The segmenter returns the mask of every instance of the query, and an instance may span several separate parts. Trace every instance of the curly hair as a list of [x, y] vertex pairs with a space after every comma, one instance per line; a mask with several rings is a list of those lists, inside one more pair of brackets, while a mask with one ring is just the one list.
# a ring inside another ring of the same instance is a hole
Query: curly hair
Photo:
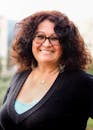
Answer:
[[39, 24], [43, 21], [47, 19], [55, 24], [54, 30], [57, 35], [59, 38], [60, 43], [62, 47], [62, 51], [63, 51], [60, 61], [60, 65], [64, 63], [65, 67], [66, 70], [81, 69], [85, 69], [88, 64], [91, 63], [92, 59], [90, 54], [82, 37], [78, 29], [74, 23], [70, 20], [69, 19], [66, 15], [61, 12], [54, 10], [52, 11], [45, 11], [37, 12], [25, 18], [18, 23], [16, 25], [16, 31], [17, 29], [16, 35], [13, 40], [11, 52], [11, 56], [15, 64], [16, 63], [19, 67], [19, 71], [28, 70], [32, 68], [32, 66], [36, 67], [38, 63], [37, 62], [33, 55], [32, 50], [32, 44], [33, 38]]

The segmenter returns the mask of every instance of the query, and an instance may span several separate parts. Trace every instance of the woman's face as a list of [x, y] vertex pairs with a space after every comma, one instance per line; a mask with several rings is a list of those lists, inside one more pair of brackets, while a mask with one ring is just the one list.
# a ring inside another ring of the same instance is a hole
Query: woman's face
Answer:
[[50, 20], [45, 20], [39, 24], [37, 30], [36, 29], [36, 34], [33, 40], [32, 45], [32, 51], [34, 56], [38, 63], [59, 63], [59, 60], [62, 54], [62, 47], [60, 45], [59, 40], [57, 36], [54, 31], [54, 23], [49, 21]]

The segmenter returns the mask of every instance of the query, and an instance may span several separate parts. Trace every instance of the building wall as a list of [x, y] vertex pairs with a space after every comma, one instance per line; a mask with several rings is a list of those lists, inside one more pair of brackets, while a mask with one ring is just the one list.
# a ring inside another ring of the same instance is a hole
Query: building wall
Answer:
[[90, 19], [79, 21], [77, 21], [77, 25], [84, 39], [86, 44], [90, 51], [93, 57], [93, 19], [90, 18]]
[[2, 68], [2, 73], [6, 73], [7, 69], [7, 63], [8, 49], [8, 45], [7, 47], [8, 43], [8, 37], [7, 33], [8, 35], [7, 24], [7, 19], [6, 18], [1, 16], [0, 19], [0, 58], [1, 62], [0, 60]]

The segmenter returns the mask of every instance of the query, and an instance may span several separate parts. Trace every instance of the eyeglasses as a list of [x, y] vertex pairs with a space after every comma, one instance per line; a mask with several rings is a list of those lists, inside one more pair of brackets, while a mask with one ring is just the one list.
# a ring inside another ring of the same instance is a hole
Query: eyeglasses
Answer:
[[54, 46], [59, 46], [59, 44], [60, 46], [59, 39], [55, 33], [50, 36], [51, 37], [46, 37], [45, 33], [43, 32], [37, 32], [34, 37], [33, 40], [37, 43], [35, 44], [40, 44], [44, 43], [48, 38], [49, 42], [50, 43]]

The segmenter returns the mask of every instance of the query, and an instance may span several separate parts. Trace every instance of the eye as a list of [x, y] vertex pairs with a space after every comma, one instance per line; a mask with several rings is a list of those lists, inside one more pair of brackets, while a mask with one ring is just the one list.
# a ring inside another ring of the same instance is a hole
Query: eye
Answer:
[[54, 41], [58, 41], [59, 40], [58, 37], [52, 36], [51, 38], [50, 36], [50, 40]]
[[42, 39], [40, 40], [45, 39], [45, 36], [41, 34], [39, 34], [35, 36], [37, 37], [35, 38]]

